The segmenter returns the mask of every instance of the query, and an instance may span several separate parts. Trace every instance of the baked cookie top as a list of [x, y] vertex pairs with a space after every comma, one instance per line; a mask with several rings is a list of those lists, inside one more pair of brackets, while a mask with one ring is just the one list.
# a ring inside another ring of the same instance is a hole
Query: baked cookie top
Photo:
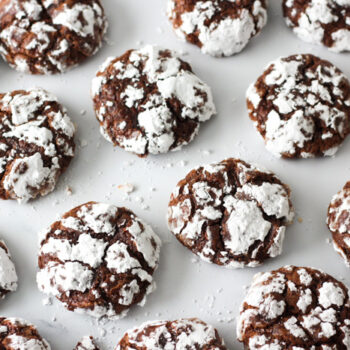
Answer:
[[347, 182], [341, 191], [340, 191], [335, 195], [333, 197], [328, 208], [327, 223], [328, 227], [332, 234], [333, 241], [333, 245], [335, 249], [344, 259], [346, 264], [350, 267], [350, 182]]
[[238, 340], [244, 343], [245, 349], [272, 349], [276, 350], [293, 349], [303, 350], [350, 349], [350, 310], [348, 290], [343, 284], [331, 276], [321, 271], [306, 267], [285, 266], [277, 270], [255, 275], [251, 286], [242, 304], [237, 326]]
[[304, 54], [280, 58], [270, 63], [263, 73], [249, 88], [247, 92], [247, 104], [250, 117], [258, 131], [264, 139], [267, 149], [277, 157], [290, 158], [308, 158], [318, 156], [331, 156], [335, 154], [342, 142], [349, 133], [350, 105], [350, 84], [348, 78], [337, 68], [329, 62], [309, 54]]
[[61, 73], [83, 61], [88, 57], [94, 54], [102, 45], [102, 40], [107, 28], [107, 22], [100, 0], [7, 0], [0, 2], [0, 54], [12, 67], [22, 72], [36, 74], [44, 74]]
[[158, 265], [161, 242], [150, 226], [134, 215], [130, 210], [103, 203], [90, 202], [81, 205], [69, 211], [59, 220], [53, 223], [41, 236], [38, 263], [40, 270], [37, 275], [37, 283], [40, 290], [47, 294], [53, 295], [64, 304], [68, 310], [86, 314], [96, 317], [104, 317], [115, 319], [125, 316], [129, 308], [135, 304], [143, 305], [146, 300], [146, 295], [150, 293], [156, 288], [152, 275]]
[[25, 202], [38, 196], [44, 196], [53, 190], [60, 175], [65, 171], [74, 155], [74, 138], [75, 128], [66, 111], [60, 104], [55, 96], [39, 87], [27, 90], [18, 90], [4, 94], [0, 93], [0, 199], [16, 199], [20, 202]]
[[101, 127], [101, 132], [108, 141], [140, 156], [163, 153], [178, 149], [192, 141], [199, 129], [201, 122], [207, 121], [216, 112], [210, 88], [193, 73], [189, 64], [181, 60], [175, 52], [153, 46], [147, 46], [139, 50], [130, 50], [120, 57], [107, 59], [98, 72], [92, 83], [92, 94], [95, 112]]
[[323, 45], [336, 52], [350, 51], [350, 2], [347, 0], [306, 0], [302, 1], [294, 0], [283, 0], [283, 14], [286, 20], [287, 25], [292, 28], [295, 34], [304, 41]]
[[241, 51], [247, 45], [251, 38], [257, 35], [265, 25], [267, 21], [267, 1], [263, 0], [245, 0], [241, 1], [223, 0], [168, 0], [168, 16], [173, 25], [175, 32], [180, 38], [200, 47], [203, 53], [218, 57], [223, 56], [230, 56]]
[[50, 346], [46, 340], [39, 334], [35, 326], [28, 322], [22, 319], [18, 318], [8, 318], [0, 317], [0, 344], [2, 349], [7, 350], [51, 350]]
[[99, 350], [99, 349], [96, 344], [93, 337], [91, 336], [84, 336], [77, 344], [74, 350]]
[[0, 240], [0, 299], [4, 298], [7, 293], [13, 292], [17, 290], [17, 285], [18, 279], [14, 263], [13, 262], [9, 251], [4, 241]]
[[146, 322], [140, 326], [126, 332], [118, 344], [115, 350], [126, 350], [130, 349], [141, 350], [188, 349], [215, 350], [225, 350], [227, 349], [217, 330], [213, 327], [196, 318], [190, 319], [181, 319], [173, 321], [160, 321]]
[[168, 208], [168, 225], [170, 230], [182, 244], [204, 260], [210, 262], [232, 268], [248, 266], [254, 267], [260, 264], [266, 259], [281, 254], [286, 226], [292, 222], [294, 213], [290, 198], [290, 192], [289, 187], [281, 182], [274, 174], [258, 168], [238, 159], [230, 158], [219, 163], [203, 166], [193, 170], [182, 180], [177, 185], [171, 196]]

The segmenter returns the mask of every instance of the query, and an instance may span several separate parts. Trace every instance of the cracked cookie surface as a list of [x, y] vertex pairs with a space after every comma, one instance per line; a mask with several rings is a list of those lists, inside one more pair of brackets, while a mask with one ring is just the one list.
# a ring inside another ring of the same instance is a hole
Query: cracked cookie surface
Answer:
[[175, 349], [190, 349], [213, 350], [227, 350], [222, 339], [215, 328], [196, 318], [190, 319], [181, 319], [173, 321], [160, 321], [146, 322], [140, 326], [126, 332], [118, 344], [115, 350], [126, 350], [130, 349], [139, 350], [152, 350]]
[[42, 233], [38, 260], [39, 270], [37, 277], [37, 283], [40, 290], [47, 294], [53, 295], [64, 304], [68, 310], [86, 314], [96, 317], [106, 317], [112, 319], [117, 319], [125, 316], [131, 306], [135, 304], [143, 305], [146, 300], [146, 296], [155, 289], [153, 274], [158, 265], [161, 242], [150, 226], [133, 214], [130, 210], [103, 203], [90, 202], [79, 206], [69, 211]]
[[230, 56], [243, 50], [250, 40], [261, 32], [267, 21], [267, 1], [263, 0], [244, 0], [240, 1], [224, 0], [169, 0], [167, 12], [170, 20], [178, 37], [200, 47], [203, 53], [218, 57], [223, 56]]
[[350, 83], [347, 77], [331, 63], [309, 54], [294, 55], [273, 61], [259, 78], [249, 88], [247, 92], [247, 104], [250, 118], [253, 122], [258, 132], [262, 135], [267, 149], [277, 157], [290, 158], [309, 158], [317, 156], [333, 156], [350, 131]]
[[248, 266], [254, 267], [260, 264], [266, 259], [281, 254], [286, 226], [292, 222], [294, 213], [290, 198], [290, 191], [287, 185], [283, 184], [274, 174], [258, 168], [238, 159], [230, 158], [219, 163], [203, 166], [193, 170], [182, 180], [177, 185], [171, 196], [168, 208], [168, 225], [170, 230], [182, 244], [205, 261], [233, 268]]
[[20, 202], [25, 202], [38, 196], [43, 196], [53, 191], [60, 175], [66, 170], [74, 156], [75, 145], [74, 140], [75, 127], [68, 116], [66, 110], [60, 104], [55, 96], [39, 87], [28, 90], [18, 90], [4, 94], [0, 93], [0, 199], [16, 199]]
[[107, 28], [107, 23], [102, 5], [99, 0], [5, 0], [0, 3], [0, 54], [10, 66], [21, 72], [36, 74], [46, 74], [61, 73], [72, 67], [77, 65], [96, 52], [102, 46], [102, 40]]
[[171, 150], [177, 150], [192, 141], [198, 132], [201, 123], [207, 121], [216, 112], [210, 88], [193, 73], [189, 64], [183, 61], [172, 51], [153, 46], [147, 46], [139, 50], [130, 50], [120, 57], [116, 58], [109, 58], [100, 68], [92, 83], [92, 94], [95, 112], [100, 125], [101, 134], [113, 144], [141, 156], [152, 154], [166, 153]]
[[17, 290], [18, 280], [16, 269], [7, 246], [3, 240], [0, 240], [0, 299], [3, 299], [8, 293], [13, 292]]
[[286, 266], [274, 271], [259, 273], [254, 276], [252, 284], [242, 304], [237, 325], [237, 332], [238, 340], [244, 343], [245, 349], [257, 350], [266, 349], [283, 350], [287, 349], [314, 350], [342, 350], [350, 349], [350, 308], [348, 290], [343, 284], [331, 276], [321, 271], [306, 267]]

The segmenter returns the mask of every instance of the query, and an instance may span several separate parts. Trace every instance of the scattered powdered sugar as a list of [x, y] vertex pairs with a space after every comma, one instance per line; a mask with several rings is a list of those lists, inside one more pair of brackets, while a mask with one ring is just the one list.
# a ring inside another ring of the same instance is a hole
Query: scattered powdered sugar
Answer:
[[[91, 202], [83, 205], [66, 214], [60, 221], [51, 226], [45, 233], [41, 234], [41, 244], [39, 257], [50, 257], [40, 267], [37, 277], [38, 288], [45, 293], [54, 295], [68, 307], [70, 303], [69, 296], [71, 292], [84, 294], [91, 292], [95, 299], [91, 306], [85, 307], [83, 302], [81, 307], [74, 305], [73, 310], [79, 312], [98, 317], [104, 316], [115, 319], [125, 316], [127, 309], [134, 303], [134, 298], [139, 298], [141, 305], [145, 302], [146, 295], [154, 290], [155, 285], [152, 280], [152, 274], [158, 264], [161, 242], [150, 226], [126, 210], [108, 204]], [[102, 271], [104, 276], [110, 275], [107, 280], [98, 282]], [[129, 276], [123, 283], [119, 283], [119, 275]], [[113, 288], [113, 299], [108, 298], [109, 288]], [[124, 218], [122, 221], [116, 221], [122, 214]], [[53, 229], [53, 225], [59, 225], [60, 229]], [[115, 293], [118, 293], [119, 297], [116, 302]], [[119, 236], [119, 231], [123, 231], [123, 235]], [[114, 286], [118, 281], [118, 287]], [[122, 305], [122, 310], [118, 311]], [[102, 293], [106, 296], [101, 297]]]
[[[219, 0], [211, 1], [204, 0], [195, 2], [192, 10], [182, 13], [180, 17], [180, 24], [178, 24], [176, 5], [176, 0], [169, 0], [168, 5], [168, 14], [169, 18], [174, 24], [175, 32], [181, 39], [185, 40], [187, 36], [197, 36], [202, 52], [214, 56], [229, 56], [239, 52], [246, 46], [251, 38], [259, 33], [265, 25], [267, 21], [267, 12], [260, 0], [253, 1], [252, 8], [245, 7], [237, 4], [233, 1], [223, 1]], [[220, 7], [225, 5], [228, 9], [232, 8], [236, 11], [226, 12]]]
[[15, 291], [17, 289], [17, 285], [18, 279], [15, 267], [7, 247], [4, 241], [0, 240], [0, 298], [4, 298], [6, 293]]
[[[349, 12], [350, 4], [348, 1], [338, 0], [325, 0], [321, 1], [315, 0], [309, 0], [301, 12], [300, 12], [297, 22], [292, 10], [292, 16], [286, 18], [287, 24], [292, 27], [295, 34], [305, 41], [317, 44], [325, 44], [325, 40], [328, 36], [332, 39], [325, 45], [328, 46], [330, 50], [337, 52], [348, 51], [350, 50], [350, 18]], [[284, 2], [287, 10], [289, 10], [299, 6], [296, 0], [288, 0]]]
[[[75, 128], [64, 108], [50, 108], [58, 103], [56, 97], [46, 91], [39, 88], [35, 88], [24, 92], [5, 93], [0, 99], [0, 110], [4, 113], [1, 121], [2, 125], [0, 131], [2, 137], [0, 163], [0, 170], [3, 175], [2, 186], [8, 193], [8, 197], [16, 199], [20, 202], [25, 202], [39, 194], [44, 195], [50, 192], [54, 189], [57, 179], [62, 171], [60, 161], [74, 156], [74, 144], [73, 139]], [[27, 151], [23, 144], [36, 151]], [[23, 146], [17, 147], [20, 142]]]
[[[260, 273], [254, 276], [252, 284], [242, 304], [237, 326], [237, 335], [239, 340], [249, 345], [251, 349], [285, 349], [289, 347], [295, 349], [316, 349], [318, 344], [329, 344], [331, 349], [336, 348], [331, 345], [344, 343], [347, 347], [347, 340], [350, 336], [350, 319], [346, 319], [349, 306], [348, 294], [345, 286], [330, 276], [320, 271], [309, 268], [303, 268], [291, 266], [287, 266], [278, 270], [265, 273]], [[298, 347], [302, 343], [304, 347]]]
[[[177, 149], [191, 141], [197, 133], [200, 123], [208, 120], [216, 112], [210, 88], [189, 70], [183, 68], [181, 61], [176, 53], [149, 45], [141, 49], [131, 51], [128, 63], [124, 63], [122, 59], [110, 58], [106, 60], [93, 80], [91, 92], [95, 102], [99, 107], [96, 111], [97, 117], [101, 124], [101, 132], [108, 140], [119, 145], [127, 150], [141, 155], [149, 153], [155, 154], [162, 153]], [[117, 81], [127, 79], [130, 83], [121, 91], [116, 92], [120, 95], [121, 102], [129, 109], [130, 116], [119, 123], [119, 130], [117, 134], [108, 129], [110, 119], [116, 117], [108, 113], [108, 107], [116, 102], [104, 96], [104, 91]], [[185, 124], [194, 121], [198, 124], [187, 139], [178, 139], [176, 132], [180, 122]], [[169, 100], [174, 100], [181, 104], [180, 121], [174, 114], [174, 109], [169, 107]], [[133, 118], [138, 126], [126, 133], [129, 123]], [[146, 88], [152, 83], [158, 87], [146, 95]], [[115, 70], [114, 74], [107, 73], [112, 65]]]

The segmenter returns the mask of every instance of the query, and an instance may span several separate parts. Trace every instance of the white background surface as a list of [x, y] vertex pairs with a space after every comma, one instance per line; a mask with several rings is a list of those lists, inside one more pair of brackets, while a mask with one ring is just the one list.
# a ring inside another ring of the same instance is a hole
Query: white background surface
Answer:
[[[262, 140], [255, 130], [247, 115], [244, 96], [247, 87], [262, 71], [269, 61], [281, 56], [297, 53], [313, 53], [334, 63], [350, 77], [349, 54], [334, 54], [321, 47], [315, 47], [302, 42], [287, 28], [281, 15], [280, 1], [270, 1], [268, 24], [263, 31], [242, 53], [230, 58], [217, 59], [202, 55], [198, 49], [177, 40], [165, 16], [165, 0], [103, 0], [109, 20], [108, 42], [97, 55], [81, 66], [63, 75], [48, 77], [22, 76], [0, 61], [0, 91], [40, 86], [54, 92], [68, 109], [71, 117], [78, 127], [76, 156], [67, 172], [63, 176], [55, 192], [44, 198], [22, 205], [12, 201], [1, 201], [0, 206], [0, 236], [6, 240], [16, 264], [19, 277], [19, 289], [0, 302], [1, 315], [22, 317], [35, 323], [44, 336], [56, 350], [72, 349], [82, 335], [96, 336], [103, 350], [112, 349], [125, 331], [148, 320], [187, 317], [199, 317], [217, 327], [230, 350], [243, 348], [235, 339], [235, 320], [245, 289], [256, 272], [277, 268], [286, 264], [305, 265], [320, 268], [337, 277], [345, 277], [344, 283], [350, 286], [350, 275], [342, 260], [326, 241], [330, 236], [325, 224], [326, 209], [331, 198], [350, 178], [350, 141], [346, 141], [335, 158], [289, 161], [275, 159], [265, 150]], [[45, 307], [42, 302], [45, 297], [38, 290], [35, 283], [37, 244], [37, 233], [53, 222], [59, 214], [89, 200], [104, 201], [128, 207], [151, 224], [163, 241], [160, 266], [155, 275], [158, 288], [148, 299], [144, 308], [134, 307], [125, 318], [119, 321], [103, 323], [65, 310], [59, 301]], [[283, 255], [255, 269], [229, 270], [203, 262], [195, 262], [194, 255], [179, 244], [167, 229], [165, 217], [170, 192], [179, 180], [191, 169], [199, 164], [218, 161], [231, 156], [260, 164], [273, 171], [292, 188], [292, 198], [297, 214], [303, 221], [294, 223], [287, 231]], [[181, 49], [188, 53], [184, 58], [190, 61], [195, 72], [212, 87], [218, 113], [212, 120], [203, 125], [197, 138], [180, 152], [141, 159], [120, 149], [115, 149], [100, 136], [89, 96], [90, 82], [100, 64], [109, 56], [119, 56], [127, 49], [139, 47], [141, 43], [159, 44], [174, 49]], [[131, 183], [137, 188], [128, 201], [117, 185]], [[72, 186], [73, 196], [67, 196], [66, 186]], [[140, 197], [144, 199], [143, 205], [138, 201]], [[142, 209], [148, 204], [149, 210]]]

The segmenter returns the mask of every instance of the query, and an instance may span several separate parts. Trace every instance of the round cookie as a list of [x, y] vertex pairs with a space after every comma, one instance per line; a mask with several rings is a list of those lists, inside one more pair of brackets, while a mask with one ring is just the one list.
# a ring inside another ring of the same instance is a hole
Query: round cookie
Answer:
[[213, 327], [196, 318], [190, 319], [181, 319], [173, 321], [159, 321], [147, 322], [138, 327], [131, 330], [127, 331], [119, 342], [115, 350], [126, 350], [130, 349], [139, 350], [187, 349], [216, 350], [225, 350], [227, 349], [217, 330]]
[[341, 191], [338, 192], [332, 199], [328, 208], [327, 223], [328, 227], [332, 234], [333, 242], [334, 249], [344, 258], [346, 264], [350, 267], [350, 182], [347, 182]]
[[121, 147], [140, 156], [151, 154], [165, 153], [171, 150], [177, 150], [192, 141], [199, 129], [201, 122], [207, 121], [216, 112], [210, 88], [193, 73], [190, 65], [179, 58], [175, 52], [153, 46], [147, 46], [139, 50], [130, 50], [120, 57], [116, 58], [109, 58], [101, 67], [92, 83], [92, 94], [94, 107], [102, 135], [116, 146]]
[[45, 293], [53, 295], [64, 304], [68, 310], [86, 314], [96, 317], [106, 317], [112, 319], [117, 319], [125, 316], [130, 307], [135, 304], [143, 305], [146, 300], [146, 295], [152, 292], [156, 287], [152, 276], [158, 264], [161, 242], [150, 226], [134, 215], [130, 210], [103, 203], [90, 202], [79, 206], [69, 211], [59, 220], [54, 223], [42, 234], [38, 259], [39, 271], [37, 275], [37, 283], [40, 290]]
[[243, 50], [250, 40], [260, 32], [267, 22], [267, 0], [245, 0], [241, 1], [223, 0], [168, 0], [168, 7], [167, 12], [170, 20], [178, 37], [200, 47], [203, 53], [218, 57], [223, 56], [230, 56]]
[[0, 95], [0, 199], [16, 199], [20, 202], [25, 202], [38, 196], [44, 196], [53, 190], [60, 175], [65, 171], [74, 155], [75, 144], [73, 139], [75, 128], [65, 110], [59, 103], [56, 97], [45, 90], [38, 88], [27, 90], [19, 90]]
[[8, 318], [0, 317], [0, 345], [1, 349], [6, 350], [50, 350], [51, 348], [47, 341], [41, 337], [37, 330], [35, 326], [24, 320], [19, 318]]
[[17, 290], [17, 285], [18, 279], [15, 267], [8, 249], [4, 241], [0, 240], [0, 299], [4, 298], [7, 293], [13, 292]]
[[324, 272], [314, 269], [305, 267], [286, 266], [274, 271], [256, 274], [247, 295], [242, 304], [237, 325], [237, 332], [238, 340], [244, 343], [245, 349], [270, 349], [279, 350], [290, 349], [307, 350], [350, 349], [350, 308], [348, 290], [343, 284]]
[[306, 0], [302, 1], [296, 0], [283, 0], [283, 13], [287, 24], [299, 38], [307, 42], [324, 45], [334, 52], [350, 51], [350, 2], [347, 0]]
[[102, 40], [107, 28], [107, 23], [100, 0], [8, 0], [0, 2], [0, 54], [10, 66], [21, 72], [36, 74], [44, 74], [61, 73], [74, 66], [79, 64], [98, 51], [102, 44]]
[[273, 61], [259, 78], [249, 88], [247, 92], [247, 104], [250, 117], [258, 131], [263, 137], [267, 149], [277, 157], [290, 158], [309, 158], [317, 156], [331, 156], [335, 154], [342, 142], [349, 133], [350, 105], [350, 83], [346, 76], [331, 63], [309, 54], [294, 55]]
[[99, 350], [99, 349], [96, 344], [93, 337], [91, 336], [84, 336], [77, 344], [74, 350]]
[[203, 260], [227, 267], [234, 268], [248, 266], [253, 267], [260, 264], [269, 257], [275, 257], [281, 255], [286, 226], [292, 222], [294, 213], [290, 197], [289, 187], [281, 182], [274, 174], [248, 164], [241, 160], [230, 158], [219, 163], [203, 166], [193, 170], [182, 180], [178, 184], [172, 194], [168, 208], [168, 225], [170, 230], [180, 242]]

